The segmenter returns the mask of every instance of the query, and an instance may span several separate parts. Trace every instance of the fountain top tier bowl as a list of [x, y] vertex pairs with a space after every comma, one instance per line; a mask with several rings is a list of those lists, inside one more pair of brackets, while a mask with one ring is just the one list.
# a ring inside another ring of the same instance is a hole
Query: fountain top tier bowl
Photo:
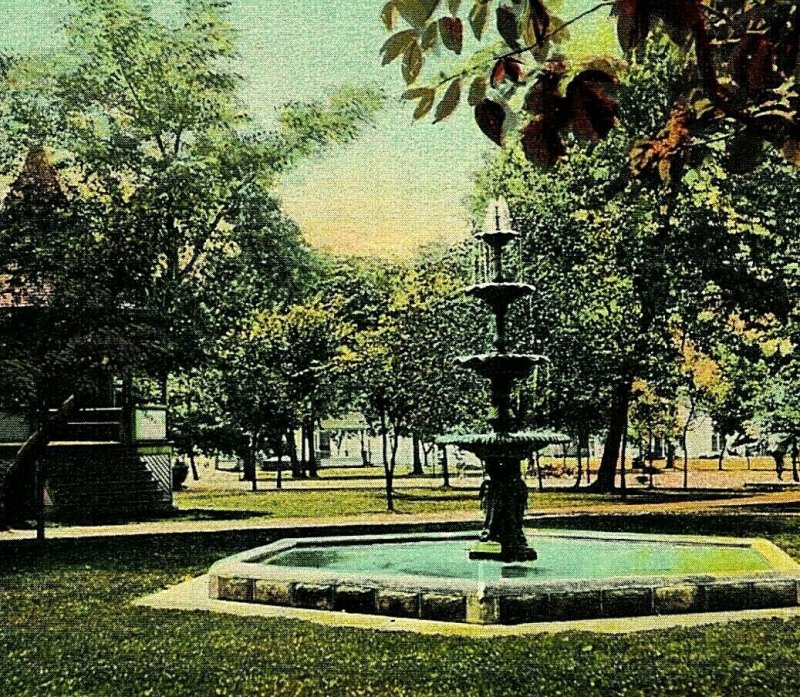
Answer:
[[544, 530], [529, 535], [540, 554], [537, 562], [468, 561], [467, 552], [475, 532], [462, 533], [287, 539], [219, 561], [210, 570], [209, 596], [216, 599], [317, 609], [480, 624], [498, 624], [798, 606], [799, 566], [786, 554], [766, 540]]
[[497, 283], [487, 283], [477, 284], [469, 287], [464, 291], [467, 295], [480, 299], [487, 303], [490, 307], [504, 310], [515, 301], [523, 297], [533, 294], [535, 291], [535, 287], [529, 284], [512, 282], [499, 282]]

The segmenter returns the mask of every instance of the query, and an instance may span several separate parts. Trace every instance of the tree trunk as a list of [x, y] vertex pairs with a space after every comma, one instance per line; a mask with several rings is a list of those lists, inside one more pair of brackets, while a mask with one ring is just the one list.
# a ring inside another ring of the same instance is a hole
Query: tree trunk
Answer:
[[388, 467], [386, 469], [386, 484], [387, 506], [387, 510], [394, 513], [393, 480], [396, 464], [396, 456], [399, 443], [399, 436], [393, 433], [391, 441], [391, 453]]
[[309, 476], [313, 478], [318, 478], [318, 462], [314, 439], [314, 426], [315, 420], [313, 415], [306, 421], [306, 433], [308, 452], [308, 468]]
[[792, 476], [794, 482], [800, 482], [800, 475], [798, 472], [798, 446], [796, 438], [792, 438], [792, 443], [791, 457], [792, 463]]
[[775, 462], [776, 473], [778, 480], [782, 480], [784, 469], [784, 452], [778, 449], [774, 450], [772, 455]]
[[279, 437], [276, 443], [277, 447], [277, 460], [276, 483], [276, 489], [282, 489], [282, 480], [283, 458], [284, 453], [283, 442], [283, 438]]
[[417, 432], [412, 432], [412, 470], [411, 474], [414, 476], [420, 476], [424, 475], [424, 471], [422, 467], [422, 463], [420, 455], [420, 440]]
[[301, 470], [298, 458], [295, 435], [295, 430], [291, 428], [286, 431], [286, 438], [288, 453], [290, 461], [291, 470], [293, 478], [297, 478], [301, 477]]
[[380, 416], [381, 424], [382, 448], [382, 454], [385, 478], [385, 489], [387, 505], [387, 511], [394, 512], [393, 487], [393, 480], [394, 468], [392, 463], [389, 458], [388, 437], [388, 431], [385, 411], [381, 410]]
[[674, 443], [670, 439], [666, 443], [666, 458], [665, 469], [675, 469], [676, 451]]
[[687, 443], [688, 433], [688, 429], [684, 429], [682, 436], [683, 460], [683, 488], [688, 490], [688, 448]]
[[627, 446], [628, 437], [626, 428], [623, 434], [620, 459], [620, 482], [621, 496], [622, 500], [627, 500], [626, 466]]
[[442, 474], [443, 482], [443, 487], [448, 488], [450, 487], [449, 475], [448, 458], [446, 446], [440, 445]]
[[248, 444], [246, 468], [245, 476], [251, 483], [251, 489], [253, 492], [257, 491], [257, 455], [259, 442], [257, 434], [253, 434], [250, 438], [250, 442]]
[[631, 384], [631, 379], [624, 379], [617, 383], [614, 392], [614, 396], [609, 417], [609, 425], [600, 465], [597, 471], [595, 481], [591, 486], [591, 490], [599, 492], [612, 492], [614, 488], [619, 454], [623, 435], [627, 427], [627, 413]]
[[543, 492], [543, 478], [541, 466], [540, 461], [539, 453], [538, 451], [533, 454], [536, 469], [537, 473], [538, 485], [538, 489], [540, 493]]
[[577, 453], [577, 475], [573, 488], [579, 488], [583, 477], [583, 468], [582, 445], [582, 437], [580, 432], [577, 437], [578, 448]]
[[188, 455], [191, 469], [194, 481], [199, 481], [199, 476], [196, 465], [194, 443], [190, 441], [189, 446]]
[[382, 457], [383, 463], [385, 470], [389, 467], [388, 444], [388, 436], [386, 418], [385, 412], [381, 411], [380, 417], [381, 421], [382, 449]]
[[387, 511], [394, 512], [393, 487], [393, 468], [389, 466], [385, 466], [385, 488], [387, 507]]
[[720, 451], [718, 461], [718, 471], [724, 471], [724, 462], [725, 452], [727, 445], [727, 434], [721, 434]]
[[302, 420], [300, 426], [300, 459], [299, 457], [300, 475], [303, 479], [306, 477], [308, 468], [307, 457], [307, 444], [305, 420]]

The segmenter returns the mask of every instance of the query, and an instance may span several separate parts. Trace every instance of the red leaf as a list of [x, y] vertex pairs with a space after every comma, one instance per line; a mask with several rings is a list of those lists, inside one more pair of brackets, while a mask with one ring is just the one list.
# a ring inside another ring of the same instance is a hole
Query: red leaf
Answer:
[[553, 165], [566, 155], [566, 148], [560, 135], [557, 123], [550, 119], [545, 117], [530, 122], [522, 131], [521, 144], [526, 157], [531, 162], [541, 165]]
[[618, 112], [617, 104], [607, 93], [607, 89], [616, 83], [615, 78], [605, 72], [597, 70], [588, 70], [580, 73], [571, 81], [566, 91], [567, 108], [569, 124], [573, 131], [589, 140], [596, 140], [604, 138], [617, 122]]
[[491, 86], [495, 88], [507, 78], [516, 84], [524, 81], [527, 75], [524, 64], [518, 58], [513, 57], [503, 57], [497, 61], [491, 73], [490, 82]]
[[493, 88], [497, 87], [505, 78], [506, 74], [505, 61], [500, 58], [495, 64], [492, 70], [490, 78], [490, 83]]
[[562, 75], [549, 71], [543, 74], [534, 84], [526, 95], [523, 108], [534, 115], [544, 115], [553, 114], [563, 109], [565, 101], [558, 88]]
[[446, 48], [460, 55], [463, 45], [463, 25], [460, 19], [452, 17], [443, 17], [438, 20], [439, 26], [439, 30], [442, 41]]
[[617, 0], [612, 8], [611, 15], [617, 17], [617, 34], [620, 45], [623, 50], [628, 51], [640, 45], [649, 32], [651, 15], [650, 6], [650, 0]]
[[503, 124], [506, 117], [505, 111], [501, 105], [489, 99], [484, 99], [475, 106], [474, 113], [475, 120], [479, 128], [487, 137], [498, 145], [502, 145], [503, 138], [502, 133]]
[[508, 57], [504, 59], [505, 63], [506, 76], [514, 83], [518, 83], [522, 82], [526, 79], [527, 75], [524, 64], [522, 61], [514, 57]]

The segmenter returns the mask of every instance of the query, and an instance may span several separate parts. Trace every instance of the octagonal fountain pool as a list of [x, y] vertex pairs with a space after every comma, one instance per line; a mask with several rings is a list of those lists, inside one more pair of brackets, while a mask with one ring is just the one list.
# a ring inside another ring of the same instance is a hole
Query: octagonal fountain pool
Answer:
[[469, 549], [476, 533], [287, 539], [219, 561], [210, 570], [210, 598], [317, 609], [483, 624], [528, 622], [797, 606], [800, 568], [788, 555], [766, 540], [544, 530], [527, 534], [528, 543], [538, 552], [538, 560], [512, 563], [469, 559]]

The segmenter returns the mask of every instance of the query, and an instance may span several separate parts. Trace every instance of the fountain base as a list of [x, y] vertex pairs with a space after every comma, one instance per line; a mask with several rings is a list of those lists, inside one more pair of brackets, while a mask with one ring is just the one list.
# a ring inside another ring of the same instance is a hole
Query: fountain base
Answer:
[[534, 561], [538, 558], [536, 551], [526, 545], [522, 546], [504, 548], [499, 542], [488, 541], [484, 542], [482, 541], [475, 544], [469, 549], [468, 556], [470, 560], [484, 560], [497, 561], [505, 563], [515, 562]]
[[799, 605], [800, 567], [781, 550], [764, 540], [552, 530], [528, 534], [540, 554], [536, 564], [467, 560], [475, 532], [329, 538], [287, 539], [219, 561], [209, 570], [209, 598], [220, 600], [362, 614], [478, 624], [505, 624], [790, 607]]

